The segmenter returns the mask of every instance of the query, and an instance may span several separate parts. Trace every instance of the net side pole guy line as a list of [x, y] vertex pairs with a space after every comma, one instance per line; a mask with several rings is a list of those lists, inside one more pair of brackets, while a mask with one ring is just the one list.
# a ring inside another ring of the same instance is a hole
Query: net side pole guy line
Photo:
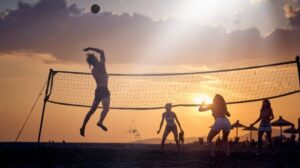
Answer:
[[42, 96], [42, 91], [43, 93], [45, 86], [46, 88], [47, 82], [46, 80], [42, 88], [42, 89], [39, 93], [31, 109], [24, 122], [19, 132], [18, 133], [17, 137], [15, 138], [15, 142], [17, 142], [20, 136], [28, 121], [38, 102], [41, 96]]
[[300, 86], [300, 57], [298, 56], [296, 56], [296, 60], [297, 64], [298, 72], [299, 86]]
[[44, 102], [42, 112], [40, 124], [38, 138], [38, 143], [40, 143], [42, 130], [43, 123], [44, 117], [46, 106], [46, 104], [48, 100], [50, 95], [48, 94], [50, 83], [51, 80], [52, 82], [53, 71], [51, 68], [48, 75], [47, 86], [45, 92]]

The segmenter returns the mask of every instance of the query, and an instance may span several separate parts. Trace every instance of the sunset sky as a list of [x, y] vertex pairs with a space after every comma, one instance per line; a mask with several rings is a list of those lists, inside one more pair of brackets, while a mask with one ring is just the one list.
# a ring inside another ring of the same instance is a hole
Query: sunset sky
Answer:
[[[107, 68], [109, 73], [152, 73], [189, 72], [267, 64], [277, 62], [294, 60], [300, 51], [300, 0], [186, 0], [64, 0], [0, 0], [0, 136], [0, 141], [13, 141], [22, 125], [46, 79], [50, 69], [89, 72], [89, 68], [85, 61], [84, 53], [82, 49], [89, 46], [101, 48], [105, 51], [107, 60]], [[88, 124], [85, 139], [79, 135], [79, 128], [88, 109], [84, 108], [56, 105], [48, 103], [46, 111], [42, 140], [93, 142], [124, 142], [133, 141], [134, 137], [128, 133], [129, 129], [136, 127], [142, 135], [142, 139], [162, 136], [156, 134], [163, 110], [141, 111], [129, 111], [111, 110], [105, 122], [110, 131], [104, 132], [95, 126], [99, 117], [99, 110], [93, 116]], [[173, 108], [178, 116], [187, 137], [193, 137], [206, 136], [214, 120], [210, 112], [204, 113], [197, 112], [197, 108]], [[281, 115], [286, 119], [296, 124], [297, 120], [300, 116], [299, 106], [300, 100], [300, 94], [296, 94], [289, 96], [271, 100], [276, 120]], [[248, 125], [256, 120], [259, 115], [260, 102], [227, 106], [232, 115], [229, 119], [232, 123], [239, 119], [241, 123]], [[33, 113], [20, 138], [21, 141], [36, 141], [41, 113], [42, 103], [42, 98]], [[90, 14], [90, 6], [95, 3], [101, 5], [101, 12], [97, 14]], [[212, 99], [206, 95], [193, 98], [197, 104], [202, 99]]]

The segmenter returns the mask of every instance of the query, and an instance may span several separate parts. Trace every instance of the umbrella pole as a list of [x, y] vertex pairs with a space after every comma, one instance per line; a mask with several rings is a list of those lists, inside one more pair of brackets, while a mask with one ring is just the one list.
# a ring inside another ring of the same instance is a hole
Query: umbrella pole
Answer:
[[250, 130], [250, 141], [252, 141], [252, 130]]
[[280, 126], [280, 132], [281, 142], [282, 140], [282, 126]]
[[236, 134], [236, 138], [238, 138], [238, 128], [237, 126]]

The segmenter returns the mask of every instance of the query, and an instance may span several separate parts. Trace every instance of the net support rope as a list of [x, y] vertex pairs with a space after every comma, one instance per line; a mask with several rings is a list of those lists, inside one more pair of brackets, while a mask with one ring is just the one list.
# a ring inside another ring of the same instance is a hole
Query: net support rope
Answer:
[[[231, 104], [244, 103], [258, 101], [268, 98], [269, 99], [281, 97], [293, 94], [300, 92], [299, 67], [299, 57], [296, 57], [297, 60], [272, 64], [248, 67], [209, 71], [182, 73], [137, 74], [109, 74], [109, 87], [111, 94], [111, 105], [110, 109], [129, 110], [144, 110], [163, 109], [165, 103], [172, 102], [174, 107], [188, 107], [199, 106], [202, 102], [195, 102], [196, 97], [203, 94], [213, 97], [217, 93], [225, 97], [227, 104]], [[80, 72], [60, 71], [51, 70], [51, 77], [49, 87], [49, 92], [47, 92], [47, 102], [64, 105], [83, 107], [90, 107], [93, 101], [96, 85], [91, 73]]]
[[32, 114], [32, 113], [34, 110], [39, 100], [42, 95], [42, 93], [44, 90], [47, 84], [47, 81], [46, 81], [43, 86], [36, 99], [32, 107], [24, 121], [22, 126], [17, 135], [15, 139], [15, 143], [16, 142], [20, 139], [19, 138], [23, 131], [29, 119]]

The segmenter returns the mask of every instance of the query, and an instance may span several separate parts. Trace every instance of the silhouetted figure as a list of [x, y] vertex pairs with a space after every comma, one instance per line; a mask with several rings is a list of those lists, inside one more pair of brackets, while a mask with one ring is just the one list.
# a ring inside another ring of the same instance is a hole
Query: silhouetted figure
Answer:
[[232, 142], [236, 145], [240, 144], [239, 143], [240, 138], [238, 137], [234, 137], [234, 142]]
[[184, 144], [184, 131], [181, 131], [179, 134], [179, 140], [180, 144]]
[[296, 138], [297, 128], [296, 130], [294, 125], [292, 125], [290, 129], [291, 129], [290, 135], [291, 133], [290, 140], [291, 145], [295, 145], [296, 143]]
[[254, 139], [252, 139], [250, 145], [251, 147], [255, 147], [256, 145], [256, 143]]
[[198, 138], [198, 143], [201, 145], [205, 144], [204, 143], [204, 138]]
[[228, 143], [231, 148], [234, 144], [233, 140], [231, 138], [228, 142]]
[[161, 149], [163, 152], [164, 148], [165, 141], [169, 133], [172, 132], [174, 136], [174, 137], [178, 150], [180, 150], [180, 147], [178, 138], [178, 134], [177, 127], [175, 123], [175, 121], [176, 121], [182, 133], [183, 131], [181, 127], [180, 123], [175, 113], [171, 111], [172, 107], [172, 105], [171, 103], [167, 103], [165, 106], [166, 112], [165, 111], [162, 115], [162, 118], [159, 129], [157, 132], [157, 134], [159, 134], [161, 130], [164, 120], [166, 120], [166, 124], [165, 131], [164, 131], [161, 143]]
[[108, 75], [106, 71], [105, 62], [105, 55], [103, 50], [89, 47], [84, 49], [85, 52], [90, 51], [92, 51], [96, 52], [100, 54], [100, 61], [98, 60], [94, 54], [88, 53], [87, 56], [86, 60], [89, 65], [89, 66], [93, 66], [91, 71], [94, 78], [96, 82], [97, 86], [95, 91], [95, 95], [93, 103], [90, 109], [87, 113], [85, 117], [81, 129], [80, 127], [80, 132], [81, 136], [85, 136], [85, 128], [88, 121], [92, 115], [97, 109], [101, 101], [102, 103], [103, 109], [101, 113], [99, 121], [97, 124], [99, 127], [105, 131], [107, 131], [107, 129], [103, 124], [103, 122], [109, 110], [110, 102], [110, 93], [108, 89]]
[[227, 109], [226, 103], [222, 95], [216, 94], [213, 100], [213, 104], [207, 105], [208, 106], [202, 105], [198, 108], [200, 112], [211, 110], [212, 112], [213, 117], [215, 118], [215, 122], [212, 127], [208, 135], [207, 140], [208, 144], [210, 148], [210, 155], [211, 157], [215, 157], [215, 152], [214, 147], [212, 141], [215, 136], [222, 130], [223, 136], [222, 138], [225, 149], [226, 155], [228, 156], [230, 155], [228, 141], [228, 137], [231, 129], [231, 125], [229, 121], [226, 116], [230, 117], [230, 114]]
[[274, 118], [273, 110], [272, 110], [270, 101], [268, 99], [264, 99], [262, 105], [260, 112], [260, 114], [259, 118], [250, 126], [254, 126], [257, 122], [261, 121], [258, 130], [258, 155], [260, 154], [263, 143], [262, 139], [264, 132], [266, 132], [269, 145], [271, 151], [273, 152], [272, 141], [271, 137], [272, 131], [271, 122]]

